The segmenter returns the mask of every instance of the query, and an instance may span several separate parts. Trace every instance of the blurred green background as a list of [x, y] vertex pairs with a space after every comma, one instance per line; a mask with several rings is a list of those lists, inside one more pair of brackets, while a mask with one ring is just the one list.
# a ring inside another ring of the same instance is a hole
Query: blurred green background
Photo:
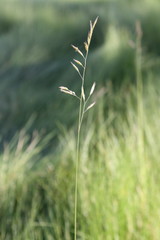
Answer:
[[[55, 3], [51, 1], [2, 1], [0, 9], [0, 46], [1, 50], [0, 59], [1, 66], [0, 71], [0, 98], [0, 118], [1, 134], [6, 137], [14, 134], [15, 131], [21, 129], [32, 116], [34, 116], [35, 124], [34, 128], [39, 130], [43, 128], [48, 132], [56, 128], [56, 122], [59, 121], [66, 125], [74, 122], [73, 108], [74, 102], [59, 93], [58, 86], [63, 85], [70, 86], [74, 89], [78, 88], [78, 78], [69, 63], [75, 55], [71, 48], [71, 44], [78, 45], [81, 50], [89, 28], [89, 20], [99, 16], [99, 21], [94, 36], [91, 47], [89, 63], [87, 74], [88, 74], [87, 87], [91, 84], [92, 81], [96, 81], [98, 87], [106, 85], [107, 81], [111, 80], [115, 86], [119, 86], [125, 81], [130, 82], [135, 80], [134, 53], [134, 49], [130, 47], [129, 40], [135, 40], [135, 24], [136, 20], [140, 20], [142, 25], [143, 33], [143, 42], [144, 50], [143, 61], [145, 73], [154, 69], [154, 74], [159, 74], [159, 55], [160, 51], [159, 42], [160, 38], [159, 29], [159, 3], [155, 1], [152, 2], [148, 1], [117, 1], [97, 2], [93, 3], [87, 2], [75, 2], [69, 3], [61, 2]], [[62, 105], [65, 100], [66, 106]]]
[[[88, 59], [87, 72], [85, 88], [87, 93], [93, 82], [96, 82], [96, 91], [93, 97], [97, 102], [95, 108], [90, 111], [85, 119], [81, 150], [81, 161], [79, 181], [78, 240], [160, 240], [159, 224], [160, 220], [159, 206], [160, 202], [160, 196], [158, 187], [160, 183], [159, 174], [160, 167], [159, 158], [160, 149], [159, 124], [160, 111], [159, 107], [160, 99], [159, 91], [160, 63], [160, 5], [158, 0], [84, 1], [48, 1], [32, 0], [28, 1], [0, 0], [0, 127], [1, 131], [0, 176], [0, 240], [69, 240], [73, 239], [75, 155], [78, 102], [70, 96], [60, 93], [58, 86], [65, 86], [79, 93], [80, 80], [69, 62], [78, 55], [71, 49], [71, 44], [77, 45], [83, 52], [83, 43], [86, 39], [90, 21], [100, 16], [94, 32]], [[137, 21], [140, 22], [143, 34], [141, 44], [142, 50], [141, 61], [137, 65], [136, 40], [138, 38], [135, 27]]]

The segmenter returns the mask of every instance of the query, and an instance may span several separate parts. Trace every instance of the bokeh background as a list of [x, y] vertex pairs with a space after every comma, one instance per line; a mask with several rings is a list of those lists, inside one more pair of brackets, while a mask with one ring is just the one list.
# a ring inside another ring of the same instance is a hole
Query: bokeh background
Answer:
[[[83, 43], [86, 39], [89, 28], [89, 21], [99, 17], [93, 36], [88, 61], [85, 88], [87, 94], [93, 82], [96, 82], [96, 90], [93, 98], [96, 102], [96, 106], [88, 112], [84, 120], [81, 147], [81, 157], [79, 181], [78, 227], [77, 240], [160, 240], [160, 223], [160, 195], [159, 190], [160, 178], [159, 174], [160, 166], [160, 137], [159, 133], [160, 105], [160, 5], [158, 0], [84, 1], [48, 1], [32, 0], [28, 1], [0, 0], [0, 146], [0, 240], [73, 240], [74, 219], [75, 154], [78, 104], [77, 100], [60, 92], [58, 86], [65, 86], [79, 93], [80, 80], [69, 62], [78, 56], [70, 46], [74, 44], [84, 51]], [[137, 23], [143, 34], [136, 30]]]

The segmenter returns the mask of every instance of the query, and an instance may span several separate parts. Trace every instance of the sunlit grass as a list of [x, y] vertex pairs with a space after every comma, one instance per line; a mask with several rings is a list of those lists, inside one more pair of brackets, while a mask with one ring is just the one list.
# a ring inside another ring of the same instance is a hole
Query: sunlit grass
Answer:
[[[159, 215], [158, 207], [160, 203], [160, 197], [158, 188], [160, 179], [159, 174], [160, 165], [158, 160], [160, 148], [158, 143], [160, 141], [158, 132], [160, 112], [158, 107], [159, 97], [159, 93], [150, 80], [145, 88], [144, 99], [144, 126], [143, 124], [145, 155], [139, 160], [139, 154], [137, 138], [138, 134], [138, 130], [136, 110], [136, 89], [132, 88], [127, 93], [124, 86], [119, 93], [114, 93], [114, 100], [109, 94], [99, 101], [94, 112], [86, 119], [88, 132], [85, 138], [85, 132], [81, 153], [79, 188], [79, 194], [80, 200], [78, 210], [78, 230], [77, 235], [82, 239], [131, 239], [158, 240], [160, 236], [159, 225]], [[28, 145], [23, 134], [21, 137], [18, 144], [13, 147], [7, 146], [1, 156], [1, 182], [0, 193], [2, 197], [0, 201], [1, 211], [0, 225], [1, 231], [1, 239], [44, 239], [73, 239], [74, 221], [73, 222], [74, 206], [74, 192], [75, 156], [76, 137], [75, 133], [71, 131], [61, 137], [59, 147], [54, 155], [50, 154], [43, 156], [41, 152], [44, 148], [42, 144], [34, 140]], [[111, 103], [109, 110], [108, 116], [106, 116], [105, 105], [106, 101]], [[125, 118], [120, 109], [122, 107], [125, 112]], [[119, 110], [116, 109], [117, 101], [119, 102]], [[23, 141], [26, 147], [23, 147]]]
[[[81, 155], [79, 183], [78, 226], [77, 240], [160, 240], [160, 213], [159, 209], [160, 201], [159, 185], [160, 181], [160, 167], [159, 158], [160, 148], [159, 121], [160, 117], [159, 68], [159, 39], [159, 9], [158, 1], [146, 0], [142, 8], [136, 2], [120, 4], [116, 2], [105, 4], [66, 4], [52, 5], [52, 2], [46, 4], [26, 3], [15, 1], [9, 4], [4, 1], [0, 3], [0, 95], [0, 122], [1, 130], [0, 175], [0, 240], [74, 240], [74, 217], [75, 165], [76, 131], [75, 120], [77, 104], [66, 100], [66, 96], [62, 96], [57, 89], [62, 83], [77, 93], [79, 86], [75, 80], [77, 76], [69, 65], [72, 55], [70, 48], [70, 43], [77, 44], [81, 49], [87, 30], [86, 21], [99, 15], [100, 19], [96, 29], [90, 52], [87, 72], [86, 93], [89, 93], [92, 82], [97, 81], [97, 88], [93, 97], [97, 104], [85, 118], [85, 127], [82, 131], [83, 143], [81, 147]], [[136, 18], [140, 20], [143, 32], [142, 45], [143, 50], [142, 65], [143, 91], [137, 92], [135, 67], [135, 49], [130, 47], [136, 39], [134, 29]], [[30, 131], [22, 129], [32, 115], [34, 120]], [[140, 110], [140, 115], [137, 110], [137, 93]], [[17, 129], [21, 130], [12, 138]], [[138, 133], [143, 131], [143, 137]], [[56, 136], [56, 143], [52, 140]]]

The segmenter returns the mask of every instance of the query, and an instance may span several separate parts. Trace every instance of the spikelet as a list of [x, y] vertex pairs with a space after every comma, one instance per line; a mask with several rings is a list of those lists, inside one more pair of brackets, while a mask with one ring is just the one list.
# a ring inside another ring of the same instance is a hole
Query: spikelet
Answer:
[[92, 26], [93, 31], [95, 27], [99, 17], [97, 15], [97, 17], [92, 25]]
[[84, 44], [86, 52], [88, 52], [89, 49], [88, 44], [87, 42], [84, 42]]
[[94, 82], [91, 88], [89, 96], [90, 94], [90, 97], [93, 93], [96, 85], [96, 83]]
[[85, 112], [92, 108], [96, 103], [97, 102], [93, 102], [93, 103], [89, 105], [85, 111]]
[[72, 65], [79, 74], [81, 75], [81, 74], [78, 68], [75, 64], [71, 62]]
[[79, 61], [75, 59], [73, 59], [74, 61], [75, 62], [84, 68], [83, 64]]
[[82, 85], [81, 91], [82, 97], [85, 102], [85, 95], [83, 86]]
[[58, 87], [60, 88], [60, 91], [64, 90], [68, 90], [68, 88], [63, 86]]
[[59, 88], [61, 92], [63, 92], [70, 95], [76, 96], [75, 91], [74, 93], [71, 89], [70, 91], [67, 87], [60, 86]]
[[91, 40], [93, 31], [92, 28], [91, 28], [88, 34], [87, 41], [89, 47]]
[[92, 21], [90, 21], [90, 29], [88, 33], [87, 40], [88, 41], [84, 43], [85, 48], [86, 52], [88, 52], [90, 44], [92, 37], [93, 31], [97, 22], [98, 18], [98, 16], [92, 24]]
[[71, 45], [76, 52], [78, 52], [84, 59], [84, 57], [83, 53], [79, 50], [79, 48], [73, 45]]

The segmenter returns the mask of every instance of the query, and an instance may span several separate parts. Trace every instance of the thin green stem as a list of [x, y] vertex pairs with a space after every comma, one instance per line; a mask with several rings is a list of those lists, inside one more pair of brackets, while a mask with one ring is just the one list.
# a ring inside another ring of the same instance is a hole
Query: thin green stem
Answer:
[[[81, 91], [81, 95], [80, 99], [79, 112], [78, 124], [77, 137], [76, 156], [76, 166], [75, 183], [75, 201], [74, 218], [74, 240], [78, 239], [77, 238], [77, 216], [78, 198], [78, 177], [79, 169], [80, 151], [80, 141], [81, 127], [84, 115], [85, 107], [86, 102], [83, 100], [82, 91], [82, 89]], [[84, 59], [84, 65], [83, 74], [81, 79], [82, 79], [81, 89], [83, 88], [84, 88], [85, 74], [86, 70], [86, 66], [88, 53], [86, 53], [86, 55]]]
[[[79, 163], [80, 147], [80, 123], [79, 121], [78, 128], [77, 144], [76, 157], [76, 169], [75, 184], [75, 205], [74, 214], [75, 212], [74, 217], [74, 240], [76, 240], [77, 232], [77, 204], [78, 200], [77, 202], [78, 198], [78, 177], [79, 167]], [[79, 111], [79, 116], [81, 113], [81, 111]]]
[[80, 50], [76, 47], [73, 46], [74, 49], [83, 57], [84, 61], [83, 69], [83, 73], [81, 74], [77, 68], [76, 69], [82, 81], [81, 84], [81, 95], [79, 99], [80, 100], [79, 109], [78, 125], [77, 136], [76, 155], [76, 164], [75, 183], [75, 197], [74, 216], [74, 240], [78, 239], [77, 238], [77, 218], [78, 200], [78, 182], [79, 172], [80, 154], [80, 142], [81, 128], [84, 116], [86, 104], [88, 101], [90, 97], [90, 95], [85, 101], [85, 97], [84, 88], [85, 78], [87, 62], [89, 47], [93, 31], [93, 30], [98, 19], [98, 16], [94, 22], [95, 23], [90, 22], [90, 31], [88, 35], [87, 42], [87, 43], [85, 42], [86, 55], [84, 56]]

